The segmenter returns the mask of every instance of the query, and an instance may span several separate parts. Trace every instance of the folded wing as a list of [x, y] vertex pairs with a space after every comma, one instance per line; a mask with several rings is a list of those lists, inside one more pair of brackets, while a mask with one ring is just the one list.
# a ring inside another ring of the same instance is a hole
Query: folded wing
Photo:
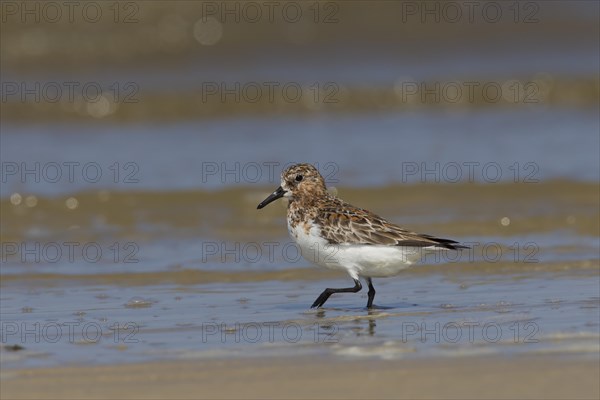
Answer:
[[382, 218], [366, 210], [354, 207], [344, 203], [343, 207], [336, 206], [321, 208], [317, 220], [321, 228], [321, 234], [332, 244], [352, 244], [398, 246], [419, 247], [436, 247], [455, 250], [466, 247], [453, 240], [445, 239], [409, 231], [389, 222]]

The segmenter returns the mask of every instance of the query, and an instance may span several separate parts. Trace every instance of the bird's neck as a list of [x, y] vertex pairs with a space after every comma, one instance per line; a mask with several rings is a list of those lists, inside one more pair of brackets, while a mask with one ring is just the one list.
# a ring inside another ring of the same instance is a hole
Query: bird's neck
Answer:
[[328, 192], [324, 191], [318, 195], [313, 194], [304, 196], [303, 195], [297, 196], [292, 197], [289, 201], [288, 205], [288, 209], [302, 209], [306, 210], [319, 209], [323, 204], [323, 199], [327, 202], [334, 200]]

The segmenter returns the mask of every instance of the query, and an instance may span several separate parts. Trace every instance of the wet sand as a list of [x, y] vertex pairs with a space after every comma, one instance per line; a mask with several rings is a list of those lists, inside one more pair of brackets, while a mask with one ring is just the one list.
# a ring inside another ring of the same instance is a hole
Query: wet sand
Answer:
[[[365, 311], [366, 294], [333, 296], [327, 308], [318, 312], [307, 309], [324, 287], [338, 287], [348, 282], [345, 274], [313, 267], [309, 261], [281, 251], [290, 241], [285, 227], [283, 203], [257, 213], [256, 205], [272, 187], [234, 188], [217, 191], [77, 193], [80, 206], [73, 210], [64, 207], [65, 198], [39, 197], [35, 207], [2, 201], [2, 240], [16, 243], [95, 242], [104, 250], [102, 259], [95, 263], [78, 254], [72, 260], [65, 255], [54, 263], [41, 254], [39, 263], [29, 254], [23, 263], [21, 254], [7, 255], [0, 276], [1, 321], [4, 328], [3, 345], [22, 345], [24, 351], [0, 353], [3, 371], [25, 371], [30, 368], [166, 362], [191, 358], [209, 360], [264, 358], [325, 357], [333, 361], [341, 359], [422, 360], [439, 361], [439, 357], [527, 357], [552, 356], [599, 357], [599, 339], [598, 184], [555, 180], [533, 184], [396, 185], [363, 189], [338, 186], [340, 196], [358, 205], [364, 205], [411, 229], [473, 243], [471, 250], [436, 259], [424, 256], [423, 262], [393, 279], [376, 279], [376, 310]], [[115, 261], [113, 243], [117, 242], [138, 244], [136, 263], [124, 262], [125, 252]], [[250, 242], [261, 252], [232, 254], [208, 252], [206, 245], [243, 249]], [[264, 243], [278, 244], [273, 252]], [[38, 229], [42, 217], [45, 229]]]
[[205, 361], [184, 361], [86, 367], [74, 367], [43, 369], [33, 369], [4, 373], [1, 388], [2, 399], [59, 398], [65, 399], [86, 398], [285, 398], [401, 398], [523, 399], [527, 398], [564, 399], [597, 399], [600, 394], [600, 384], [597, 378], [600, 373], [598, 360], [575, 360], [551, 357], [521, 358], [444, 358], [435, 360], [397, 361], [377, 361], [371, 360], [353, 361], [303, 357], [292, 360], [283, 358]]

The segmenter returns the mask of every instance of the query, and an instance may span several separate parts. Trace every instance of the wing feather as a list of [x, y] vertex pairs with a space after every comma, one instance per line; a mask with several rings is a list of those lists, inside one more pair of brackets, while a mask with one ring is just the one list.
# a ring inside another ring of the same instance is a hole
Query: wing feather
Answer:
[[321, 226], [321, 233], [330, 244], [353, 244], [399, 246], [422, 247], [435, 246], [450, 249], [466, 248], [453, 240], [438, 238], [432, 235], [420, 234], [406, 230], [366, 210], [355, 207], [338, 199], [330, 199], [334, 203], [320, 209], [317, 215], [316, 222]]

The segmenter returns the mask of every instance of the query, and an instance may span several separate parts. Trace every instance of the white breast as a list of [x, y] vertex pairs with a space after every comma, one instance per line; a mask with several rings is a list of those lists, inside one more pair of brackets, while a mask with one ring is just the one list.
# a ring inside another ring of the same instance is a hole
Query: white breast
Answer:
[[307, 260], [318, 265], [325, 267], [332, 268], [329, 264], [336, 264], [335, 259], [328, 257], [337, 251], [336, 246], [330, 245], [321, 235], [321, 230], [317, 224], [310, 224], [310, 228], [307, 224], [301, 222], [294, 227], [288, 224], [288, 230], [290, 235], [298, 245], [303, 257]]
[[333, 269], [345, 270], [356, 280], [359, 276], [368, 277], [386, 277], [396, 275], [414, 262], [421, 258], [421, 249], [393, 246], [365, 245], [331, 245], [321, 235], [320, 227], [316, 224], [311, 224], [309, 229], [304, 223], [300, 223], [292, 228], [288, 223], [288, 231], [298, 245], [303, 257], [310, 262], [326, 268]]

